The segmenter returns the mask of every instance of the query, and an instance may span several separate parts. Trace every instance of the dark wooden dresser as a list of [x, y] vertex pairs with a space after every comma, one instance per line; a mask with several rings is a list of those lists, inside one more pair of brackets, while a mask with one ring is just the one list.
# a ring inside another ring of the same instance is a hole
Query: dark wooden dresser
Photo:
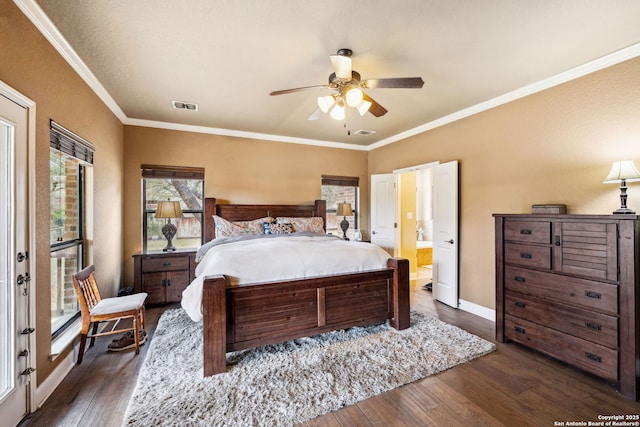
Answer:
[[174, 252], [141, 252], [134, 254], [134, 284], [135, 292], [147, 292], [148, 296], [146, 301], [147, 305], [153, 305], [180, 302], [183, 290], [191, 283], [195, 276], [195, 250], [179, 250]]
[[637, 215], [548, 215], [494, 214], [496, 243], [496, 337], [499, 342], [514, 341], [563, 361], [612, 382], [620, 393], [636, 401], [639, 396], [640, 372], [639, 265], [639, 221]]

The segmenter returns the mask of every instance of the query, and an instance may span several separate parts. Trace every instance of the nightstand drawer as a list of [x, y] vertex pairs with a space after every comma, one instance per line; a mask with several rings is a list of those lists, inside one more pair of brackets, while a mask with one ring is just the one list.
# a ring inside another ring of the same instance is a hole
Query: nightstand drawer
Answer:
[[175, 256], [173, 257], [158, 257], [142, 258], [142, 272], [159, 272], [164, 271], [187, 270], [189, 269], [189, 256]]

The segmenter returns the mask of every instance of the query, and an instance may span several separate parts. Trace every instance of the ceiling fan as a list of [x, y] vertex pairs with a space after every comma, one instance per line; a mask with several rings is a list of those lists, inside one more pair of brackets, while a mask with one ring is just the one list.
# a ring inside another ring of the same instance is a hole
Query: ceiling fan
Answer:
[[307, 120], [316, 120], [324, 113], [329, 113], [331, 117], [337, 120], [343, 120], [345, 116], [345, 107], [349, 106], [357, 109], [361, 116], [369, 112], [376, 117], [381, 117], [389, 111], [364, 92], [363, 89], [393, 88], [423, 88], [424, 82], [421, 77], [392, 78], [372, 79], [362, 80], [360, 74], [352, 68], [352, 50], [344, 48], [338, 50], [335, 55], [330, 55], [331, 62], [334, 69], [333, 73], [329, 75], [328, 84], [302, 87], [275, 91], [271, 92], [271, 96], [293, 93], [313, 89], [335, 89], [334, 94], [318, 97], [318, 106]]

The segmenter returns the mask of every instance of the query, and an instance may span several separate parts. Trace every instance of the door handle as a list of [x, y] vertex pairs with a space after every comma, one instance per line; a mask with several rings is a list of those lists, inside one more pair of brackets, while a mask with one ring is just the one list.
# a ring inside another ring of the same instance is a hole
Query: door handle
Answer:
[[445, 243], [454, 244], [454, 240], [452, 239], [445, 241]]

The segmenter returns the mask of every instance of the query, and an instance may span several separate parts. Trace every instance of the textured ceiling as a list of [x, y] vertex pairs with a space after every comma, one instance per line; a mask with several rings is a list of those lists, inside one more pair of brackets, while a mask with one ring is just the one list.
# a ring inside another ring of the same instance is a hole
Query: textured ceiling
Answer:
[[[640, 42], [640, 1], [634, 0], [394, 0], [256, 1], [208, 0], [36, 0], [38, 5], [125, 115], [125, 123], [145, 121], [205, 127], [214, 133], [237, 132], [241, 135], [324, 141], [364, 146], [391, 140], [402, 134], [494, 98], [553, 77]], [[371, 89], [366, 92], [390, 111], [384, 116], [348, 114], [346, 124], [325, 116], [313, 122], [306, 119], [316, 107], [316, 96], [332, 93], [327, 88], [269, 97], [270, 91], [326, 83], [332, 69], [329, 56], [341, 48], [353, 49], [353, 67], [364, 79], [421, 76], [425, 82], [423, 89]], [[198, 112], [173, 110], [171, 100], [198, 103]], [[369, 129], [377, 132], [372, 136], [347, 135], [347, 130]], [[19, 4], [33, 4], [33, 0], [14, 0]]]

